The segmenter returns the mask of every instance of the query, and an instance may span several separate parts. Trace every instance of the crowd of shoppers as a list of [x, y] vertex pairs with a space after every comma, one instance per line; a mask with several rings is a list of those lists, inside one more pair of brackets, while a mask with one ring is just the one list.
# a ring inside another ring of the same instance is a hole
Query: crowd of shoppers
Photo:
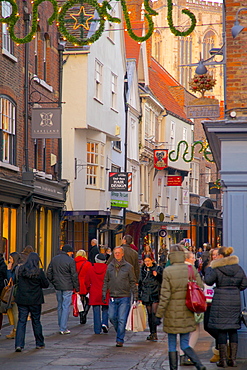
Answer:
[[[10, 253], [7, 266], [4, 259], [4, 248], [0, 248], [0, 294], [6, 281], [12, 279], [16, 287], [15, 300], [8, 312], [9, 321], [13, 328], [6, 338], [15, 340], [15, 350], [20, 353], [25, 345], [25, 336], [27, 319], [30, 314], [35, 339], [36, 349], [43, 349], [45, 345], [41, 322], [41, 307], [44, 302], [43, 289], [52, 284], [56, 290], [58, 322], [60, 335], [71, 334], [67, 324], [70, 310], [72, 293], [77, 293], [81, 300], [80, 323], [85, 324], [88, 311], [92, 305], [95, 334], [108, 333], [110, 320], [116, 332], [116, 347], [123, 347], [124, 343], [126, 323], [132, 302], [135, 306], [142, 302], [146, 308], [150, 333], [146, 339], [150, 341], [157, 341], [157, 327], [163, 319], [163, 329], [168, 335], [168, 353], [170, 370], [176, 370], [180, 359], [180, 366], [193, 365], [199, 370], [206, 370], [194, 350], [199, 335], [200, 325], [203, 320], [205, 330], [216, 340], [211, 362], [217, 362], [217, 367], [237, 367], [236, 360], [238, 345], [238, 336], [237, 331], [240, 327], [240, 315], [241, 305], [240, 292], [247, 288], [247, 279], [244, 271], [239, 265], [238, 257], [233, 255], [233, 248], [229, 247], [212, 248], [207, 242], [196, 252], [192, 246], [185, 247], [184, 242], [171, 246], [169, 252], [164, 244], [159, 252], [159, 264], [156, 263], [152, 249], [146, 244], [139, 261], [130, 235], [125, 235], [122, 240], [122, 245], [112, 250], [99, 250], [97, 239], [91, 240], [91, 248], [88, 255], [85, 250], [78, 250], [73, 258], [74, 251], [70, 244], [64, 245], [57, 256], [53, 257], [48, 267], [46, 275], [41, 266], [40, 258], [31, 246], [26, 246], [21, 253]], [[207, 306], [205, 313], [199, 316], [190, 311], [185, 304], [188, 278], [188, 265], [192, 266], [197, 284], [204, 290]], [[180, 338], [180, 346], [176, 345], [178, 334]], [[0, 331], [3, 316], [0, 312]], [[166, 265], [160, 258], [165, 255]]]

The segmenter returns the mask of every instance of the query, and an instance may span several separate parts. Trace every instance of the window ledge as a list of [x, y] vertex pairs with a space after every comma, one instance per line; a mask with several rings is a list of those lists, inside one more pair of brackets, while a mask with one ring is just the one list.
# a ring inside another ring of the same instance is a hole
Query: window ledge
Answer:
[[113, 149], [118, 152], [121, 153], [123, 151], [115, 146], [113, 146]]
[[107, 36], [107, 39], [114, 45], [115, 45], [115, 41], [109, 36]]
[[111, 110], [117, 113], [119, 113], [119, 111], [112, 107], [111, 106]]
[[97, 98], [95, 97], [94, 96], [94, 100], [101, 104], [102, 106], [103, 104], [103, 102]]
[[50, 92], [53, 92], [53, 88], [52, 86], [47, 84], [46, 81], [43, 80], [38, 77], [39, 76], [34, 75], [33, 80], [46, 89]]
[[19, 167], [16, 166], [11, 164], [0, 161], [0, 167], [8, 169], [13, 171], [18, 172], [20, 171]]
[[18, 62], [18, 60], [15, 56], [5, 49], [3, 47], [2, 52], [2, 54], [6, 56], [7, 58], [16, 63]]

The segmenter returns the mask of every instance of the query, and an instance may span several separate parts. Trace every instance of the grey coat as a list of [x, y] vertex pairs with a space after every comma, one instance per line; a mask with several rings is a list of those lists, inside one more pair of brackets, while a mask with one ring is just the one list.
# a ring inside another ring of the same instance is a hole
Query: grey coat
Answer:
[[247, 278], [242, 268], [238, 264], [239, 260], [237, 256], [229, 256], [219, 259], [217, 259], [211, 262], [211, 267], [208, 267], [205, 272], [205, 284], [211, 285], [216, 284], [214, 291], [208, 326], [211, 328], [221, 330], [236, 329], [240, 329], [240, 316], [241, 306], [240, 291], [246, 289], [247, 285]]

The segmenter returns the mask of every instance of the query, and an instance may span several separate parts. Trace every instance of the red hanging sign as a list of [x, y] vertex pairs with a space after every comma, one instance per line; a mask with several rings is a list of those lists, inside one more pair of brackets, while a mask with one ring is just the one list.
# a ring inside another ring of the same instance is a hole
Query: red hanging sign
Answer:
[[182, 184], [182, 176], [168, 175], [167, 180], [167, 186], [181, 186]]
[[154, 151], [153, 149], [154, 155], [154, 168], [158, 170], [162, 170], [168, 167], [168, 149], [155, 149]]

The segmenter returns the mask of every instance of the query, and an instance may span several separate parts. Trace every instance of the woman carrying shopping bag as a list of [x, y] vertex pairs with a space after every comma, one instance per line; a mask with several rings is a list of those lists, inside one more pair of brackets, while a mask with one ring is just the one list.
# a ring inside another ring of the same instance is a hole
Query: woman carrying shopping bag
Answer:
[[148, 317], [148, 322], [150, 330], [150, 333], [146, 340], [156, 341], [158, 340], [157, 335], [157, 328], [156, 317], [155, 315], [157, 310], [159, 299], [160, 290], [162, 279], [162, 275], [163, 269], [154, 262], [153, 256], [149, 254], [145, 256], [144, 263], [141, 269], [138, 291], [139, 300], [146, 306]]

